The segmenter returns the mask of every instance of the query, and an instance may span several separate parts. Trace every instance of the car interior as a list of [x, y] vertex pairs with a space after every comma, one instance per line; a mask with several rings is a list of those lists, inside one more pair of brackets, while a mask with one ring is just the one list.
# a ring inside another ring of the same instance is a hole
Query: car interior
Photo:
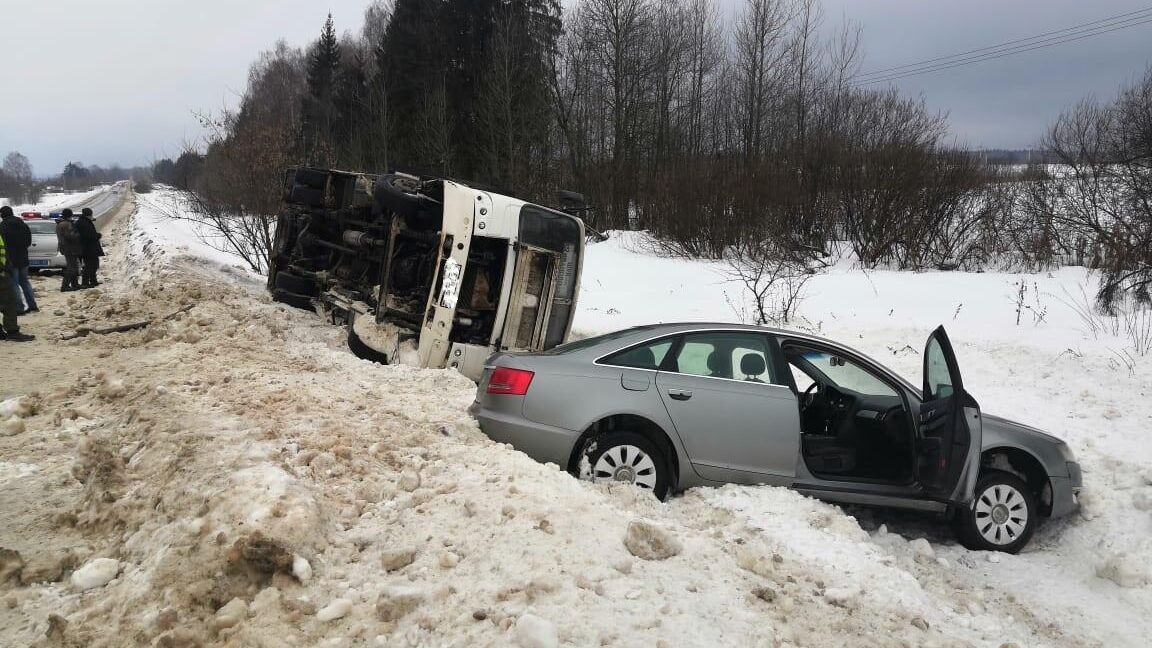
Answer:
[[783, 352], [790, 369], [799, 398], [802, 453], [806, 464], [814, 475], [833, 480], [865, 480], [907, 484], [912, 478], [913, 456], [913, 431], [905, 403], [896, 388], [852, 360], [828, 351], [793, 343], [783, 345]]

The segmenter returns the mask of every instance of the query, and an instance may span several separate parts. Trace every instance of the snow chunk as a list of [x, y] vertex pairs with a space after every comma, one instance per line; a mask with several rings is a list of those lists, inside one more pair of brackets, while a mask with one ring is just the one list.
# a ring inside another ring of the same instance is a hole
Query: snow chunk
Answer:
[[24, 418], [31, 416], [35, 413], [35, 405], [32, 399], [26, 396], [11, 398], [0, 402], [0, 419], [9, 419], [13, 417]]
[[626, 548], [636, 557], [647, 560], [663, 560], [679, 554], [683, 548], [679, 540], [668, 531], [643, 520], [634, 520], [629, 524], [624, 541]]
[[349, 599], [343, 598], [338, 598], [333, 600], [326, 606], [318, 611], [316, 615], [317, 620], [324, 622], [332, 621], [344, 617], [351, 609], [353, 604]]
[[377, 617], [382, 621], [390, 622], [395, 621], [415, 610], [424, 600], [424, 595], [421, 590], [411, 587], [390, 587], [385, 589], [380, 593], [376, 605]]
[[220, 629], [233, 627], [247, 618], [248, 612], [248, 606], [245, 601], [239, 598], [234, 598], [216, 612], [213, 622], [216, 628]]
[[1096, 576], [1108, 580], [1123, 588], [1137, 588], [1152, 584], [1152, 570], [1147, 561], [1123, 552], [1108, 559], [1096, 567]]
[[20, 418], [16, 416], [12, 416], [12, 417], [0, 423], [0, 436], [12, 436], [24, 433], [26, 429], [24, 421]]
[[827, 588], [824, 593], [824, 599], [829, 603], [838, 607], [851, 608], [856, 607], [856, 601], [860, 593], [856, 588], [850, 587], [838, 587], [834, 588]]
[[925, 538], [918, 538], [910, 541], [908, 546], [916, 556], [930, 559], [934, 557], [935, 553], [930, 543]]
[[313, 570], [308, 560], [298, 555], [294, 555], [292, 565], [292, 573], [301, 584], [305, 584], [313, 577]]
[[421, 484], [421, 479], [419, 473], [412, 469], [408, 468], [403, 471], [397, 484], [400, 489], [409, 492], [415, 491]]
[[106, 585], [119, 573], [120, 567], [119, 561], [109, 558], [98, 558], [89, 562], [72, 574], [71, 581], [72, 587], [78, 591], [84, 591]]
[[416, 550], [411, 548], [406, 549], [387, 551], [382, 554], [381, 563], [384, 569], [389, 572], [398, 570], [408, 566], [414, 562], [416, 554]]
[[549, 620], [527, 613], [520, 616], [516, 623], [514, 630], [514, 637], [517, 644], [523, 648], [554, 648], [560, 645], [556, 625]]

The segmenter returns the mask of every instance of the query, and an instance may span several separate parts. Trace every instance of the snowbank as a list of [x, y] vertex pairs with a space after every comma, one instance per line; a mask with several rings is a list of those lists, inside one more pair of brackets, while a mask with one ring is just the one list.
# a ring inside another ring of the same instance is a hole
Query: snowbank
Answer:
[[[776, 487], [696, 489], [664, 504], [625, 486], [589, 484], [486, 438], [466, 413], [476, 386], [455, 372], [369, 364], [346, 352], [344, 331], [266, 299], [250, 276], [201, 246], [141, 197], [140, 209], [123, 230], [110, 235], [109, 291], [68, 297], [94, 323], [190, 309], [147, 329], [60, 343], [78, 365], [102, 368], [66, 376], [12, 439], [27, 455], [0, 465], [29, 498], [63, 490], [71, 497], [60, 518], [81, 549], [53, 556], [46, 584], [28, 586], [14, 600], [15, 610], [31, 623], [0, 625], [0, 643], [22, 645], [48, 635], [65, 644], [114, 647], [127, 637], [144, 644], [175, 645], [867, 646], [913, 645], [1140, 646], [1152, 629], [1152, 587], [1147, 582], [1152, 475], [1144, 437], [1152, 413], [1147, 366], [1117, 373], [1064, 315], [1016, 328], [1014, 307], [987, 292], [1009, 278], [927, 273], [862, 280], [845, 267], [814, 279], [804, 315], [829, 335], [847, 340], [917, 380], [922, 339], [957, 299], [967, 304], [949, 324], [968, 383], [987, 410], [1012, 415], [1068, 438], [1084, 463], [1088, 490], [1083, 513], [1041, 528], [1030, 551], [1015, 557], [970, 552], [953, 543], [940, 521], [910, 514], [834, 507]], [[731, 319], [723, 291], [732, 291], [712, 264], [660, 259], [630, 250], [625, 235], [590, 247], [577, 326], [590, 332], [654, 319]], [[101, 557], [108, 582], [82, 593], [62, 584], [70, 572]], [[47, 552], [28, 545], [4, 564], [24, 572]], [[74, 457], [61, 473], [60, 454]]]

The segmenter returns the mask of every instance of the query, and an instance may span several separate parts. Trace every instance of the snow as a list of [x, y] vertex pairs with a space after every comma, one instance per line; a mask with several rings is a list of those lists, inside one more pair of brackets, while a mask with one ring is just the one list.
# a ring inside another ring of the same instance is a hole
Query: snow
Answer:
[[43, 193], [37, 203], [17, 205], [13, 206], [13, 211], [17, 214], [28, 211], [38, 211], [46, 216], [50, 212], [62, 210], [67, 207], [76, 207], [88, 202], [102, 194], [111, 190], [117, 185], [112, 184], [108, 185], [99, 185], [87, 190], [82, 191], [51, 193]]
[[[46, 558], [36, 544], [60, 534], [88, 555], [60, 554], [59, 572], [112, 555], [124, 566], [93, 597], [51, 583], [24, 587], [15, 604], [21, 623], [0, 624], [0, 645], [27, 645], [47, 632], [50, 613], [64, 617], [70, 642], [111, 647], [127, 635], [148, 644], [259, 645], [422, 645], [619, 646], [808, 645], [1142, 646], [1152, 630], [1152, 542], [1152, 449], [1145, 439], [1152, 417], [1149, 363], [1119, 368], [1108, 352], [1124, 340], [1085, 334], [1076, 314], [1056, 298], [1091, 281], [1081, 269], [1027, 275], [869, 272], [838, 263], [810, 281], [800, 323], [851, 344], [919, 383], [920, 347], [931, 328], [946, 323], [970, 389], [987, 411], [1022, 420], [1068, 440], [1085, 468], [1084, 511], [1042, 526], [1027, 551], [1017, 556], [973, 553], [956, 544], [940, 519], [908, 513], [831, 506], [781, 488], [734, 486], [694, 489], [663, 504], [625, 485], [584, 483], [484, 436], [466, 412], [476, 386], [455, 372], [365, 363], [345, 350], [346, 332], [311, 315], [270, 302], [253, 275], [202, 244], [183, 222], [163, 218], [162, 191], [140, 197], [136, 214], [108, 232], [108, 282], [99, 290], [58, 298], [94, 326], [192, 309], [144, 330], [58, 343], [71, 362], [50, 372], [21, 433], [0, 440], [0, 475], [31, 526], [39, 499], [52, 492], [72, 526], [52, 526], [16, 547], [25, 563]], [[716, 263], [660, 258], [641, 252], [641, 236], [619, 234], [589, 247], [576, 327], [584, 335], [651, 321], [732, 319], [741, 295]], [[1016, 320], [1015, 282], [1034, 284], [1043, 321]]]
[[106, 585], [119, 573], [120, 567], [119, 561], [109, 558], [97, 558], [87, 563], [72, 573], [70, 581], [74, 589], [78, 591], [85, 591]]

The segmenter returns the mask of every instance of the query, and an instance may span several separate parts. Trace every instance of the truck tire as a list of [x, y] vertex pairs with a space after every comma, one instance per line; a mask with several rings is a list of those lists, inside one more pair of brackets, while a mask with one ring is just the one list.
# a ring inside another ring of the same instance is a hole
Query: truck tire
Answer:
[[315, 311], [311, 297], [295, 293], [281, 289], [275, 289], [272, 294], [272, 300], [296, 308], [313, 312]]
[[416, 192], [412, 181], [409, 177], [396, 174], [384, 174], [377, 179], [374, 189], [374, 197], [377, 203], [382, 209], [400, 214], [408, 221], [410, 226], [417, 227], [423, 222], [429, 219], [435, 212], [438, 206], [435, 200]]
[[316, 296], [319, 292], [319, 288], [314, 280], [296, 275], [287, 271], [281, 271], [276, 274], [275, 281], [275, 288], [280, 289], [286, 292], [297, 294], [311, 298]]
[[388, 360], [387, 355], [376, 350], [366, 345], [352, 329], [351, 325], [349, 325], [347, 343], [350, 351], [358, 358], [381, 364], [388, 364]]

